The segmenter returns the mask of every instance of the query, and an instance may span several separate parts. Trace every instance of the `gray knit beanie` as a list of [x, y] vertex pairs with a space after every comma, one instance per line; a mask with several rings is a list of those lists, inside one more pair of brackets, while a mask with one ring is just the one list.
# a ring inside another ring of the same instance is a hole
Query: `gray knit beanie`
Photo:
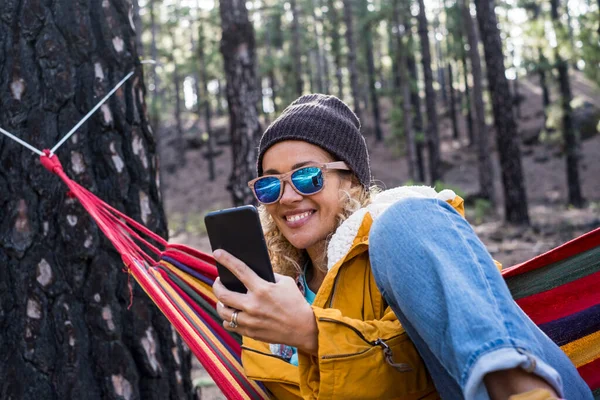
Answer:
[[360, 122], [352, 110], [343, 102], [334, 96], [319, 94], [311, 94], [302, 96], [289, 105], [282, 113], [265, 131], [260, 141], [257, 164], [257, 173], [259, 177], [263, 174], [262, 161], [265, 152], [276, 143], [287, 140], [301, 140], [319, 146], [333, 155], [337, 161], [344, 161], [356, 176], [364, 187], [370, 187], [371, 177], [369, 162], [369, 157], [365, 140], [360, 131]]

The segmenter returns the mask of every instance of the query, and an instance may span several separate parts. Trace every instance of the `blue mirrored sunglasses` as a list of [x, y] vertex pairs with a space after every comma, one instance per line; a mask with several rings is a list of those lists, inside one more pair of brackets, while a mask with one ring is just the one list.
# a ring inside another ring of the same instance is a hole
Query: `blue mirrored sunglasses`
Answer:
[[344, 161], [337, 161], [335, 162], [327, 163], [316, 165], [305, 166], [295, 169], [284, 174], [262, 176], [250, 181], [248, 184], [258, 201], [263, 204], [271, 204], [279, 201], [283, 193], [283, 182], [289, 182], [294, 190], [301, 195], [312, 195], [321, 191], [324, 186], [323, 177], [323, 173], [329, 170], [350, 170]]

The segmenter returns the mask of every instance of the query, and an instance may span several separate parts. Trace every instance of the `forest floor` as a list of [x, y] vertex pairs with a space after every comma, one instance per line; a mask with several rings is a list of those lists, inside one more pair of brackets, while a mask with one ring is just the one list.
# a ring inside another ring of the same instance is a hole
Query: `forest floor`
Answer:
[[[583, 139], [581, 147], [580, 174], [582, 191], [587, 203], [581, 210], [567, 206], [567, 193], [565, 160], [558, 145], [529, 139], [544, 128], [544, 116], [540, 88], [536, 77], [520, 79], [521, 100], [518, 127], [524, 143], [521, 148], [531, 225], [527, 227], [512, 226], [502, 222], [502, 206], [490, 209], [485, 202], [466, 202], [467, 217], [493, 257], [507, 267], [527, 260], [573, 238], [600, 226], [600, 135], [596, 134]], [[226, 189], [231, 164], [229, 148], [222, 147], [224, 153], [215, 160], [217, 180], [208, 181], [208, 162], [203, 155], [204, 149], [189, 149], [184, 154], [185, 164], [177, 169], [163, 173], [162, 180], [165, 207], [172, 242], [185, 243], [208, 253], [210, 249], [202, 218], [209, 211], [231, 206], [230, 194]], [[460, 139], [453, 140], [451, 121], [445, 107], [440, 104], [440, 131], [443, 163], [445, 167], [444, 186], [454, 189], [469, 200], [478, 190], [477, 157], [475, 147], [468, 147], [464, 116], [459, 118]], [[371, 134], [373, 124], [367, 117], [363, 123], [371, 159], [371, 170], [377, 184], [383, 187], [392, 188], [407, 182], [409, 178], [405, 157], [400, 157], [390, 133], [390, 100], [381, 99], [384, 141], [378, 143]], [[588, 113], [597, 115], [600, 108], [600, 90], [578, 73], [574, 73], [571, 82], [575, 102], [584, 101], [589, 106]], [[212, 386], [201, 368], [194, 368], [193, 376], [201, 385], [202, 400], [223, 398], [217, 388]], [[497, 195], [502, 200], [499, 164], [496, 158], [494, 175]], [[178, 162], [181, 155], [162, 151], [163, 166], [169, 154]], [[203, 126], [200, 121], [190, 122], [190, 130], [194, 131], [193, 125]], [[216, 121], [216, 125], [226, 125], [227, 120]], [[559, 98], [552, 91], [552, 100]]]

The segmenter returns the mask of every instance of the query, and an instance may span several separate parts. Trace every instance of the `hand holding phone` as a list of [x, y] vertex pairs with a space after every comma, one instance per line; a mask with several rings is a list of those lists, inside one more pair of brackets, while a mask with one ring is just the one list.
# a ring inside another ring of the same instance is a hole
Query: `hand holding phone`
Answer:
[[[258, 214], [257, 209], [251, 205], [220, 210], [208, 213], [204, 218], [212, 250], [223, 249], [242, 261], [260, 277], [266, 281], [274, 283], [275, 279]], [[246, 294], [247, 289], [244, 285], [234, 274], [221, 264], [217, 262], [217, 267], [220, 279], [225, 287], [230, 290]]]

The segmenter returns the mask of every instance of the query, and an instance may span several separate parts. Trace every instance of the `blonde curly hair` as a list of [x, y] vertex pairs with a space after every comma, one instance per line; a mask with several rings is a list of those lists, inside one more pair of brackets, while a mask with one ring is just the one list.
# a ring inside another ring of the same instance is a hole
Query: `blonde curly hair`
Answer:
[[[273, 267], [277, 273], [295, 278], [303, 272], [303, 266], [306, 261], [308, 256], [305, 250], [295, 248], [284, 236], [279, 229], [264, 205], [260, 205], [258, 209], [267, 246]], [[352, 214], [359, 209], [371, 203], [372, 197], [381, 190], [375, 186], [370, 188], [366, 188], [359, 184], [353, 175], [352, 179], [354, 183], [349, 190], [340, 190], [340, 201], [342, 205], [341, 211], [337, 216], [336, 225], [336, 229]], [[326, 238], [328, 243], [335, 230]]]

